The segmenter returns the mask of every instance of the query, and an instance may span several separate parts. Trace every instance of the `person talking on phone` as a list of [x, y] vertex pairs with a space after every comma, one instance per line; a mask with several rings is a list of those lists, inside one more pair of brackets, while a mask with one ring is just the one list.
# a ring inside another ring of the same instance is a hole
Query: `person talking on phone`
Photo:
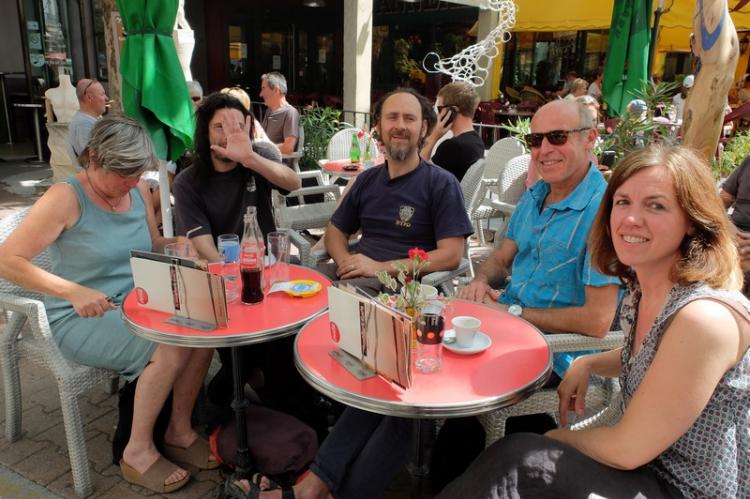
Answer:
[[[428, 135], [421, 150], [421, 157], [452, 173], [461, 181], [468, 168], [478, 160], [484, 157], [485, 151], [484, 143], [473, 127], [473, 118], [480, 100], [479, 96], [473, 86], [466, 82], [457, 81], [442, 87], [437, 96], [436, 103], [438, 121], [432, 132]], [[453, 137], [440, 141], [449, 131]]]

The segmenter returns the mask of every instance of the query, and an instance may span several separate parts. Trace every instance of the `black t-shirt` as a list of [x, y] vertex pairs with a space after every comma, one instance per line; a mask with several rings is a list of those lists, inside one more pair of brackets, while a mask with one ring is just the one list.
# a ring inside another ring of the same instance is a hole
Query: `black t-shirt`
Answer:
[[478, 160], [484, 157], [485, 151], [484, 143], [479, 135], [474, 131], [469, 131], [444, 141], [438, 147], [431, 160], [435, 164], [452, 173], [461, 181], [469, 167]]
[[744, 231], [750, 231], [750, 156], [748, 156], [739, 167], [734, 170], [722, 185], [722, 189], [736, 198], [734, 204], [734, 209], [731, 218], [733, 223], [739, 228]]
[[[230, 172], [218, 172], [213, 169], [207, 180], [201, 184], [195, 174], [198, 166], [196, 162], [175, 178], [173, 189], [175, 200], [175, 235], [184, 235], [192, 229], [201, 225], [201, 228], [191, 233], [191, 237], [210, 234], [215, 241], [218, 235], [232, 233], [241, 237], [244, 229], [243, 217], [248, 206], [256, 206], [258, 223], [264, 236], [275, 229], [271, 199], [273, 186], [262, 176], [239, 164]], [[254, 149], [263, 156], [274, 161], [280, 161], [278, 150], [274, 153], [271, 148], [260, 148], [256, 142]]]

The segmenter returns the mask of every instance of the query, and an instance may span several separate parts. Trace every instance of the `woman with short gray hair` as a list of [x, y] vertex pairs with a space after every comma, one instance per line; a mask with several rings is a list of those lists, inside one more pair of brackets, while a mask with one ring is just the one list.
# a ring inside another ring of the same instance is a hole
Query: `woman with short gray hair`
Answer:
[[[116, 370], [129, 381], [137, 379], [130, 437], [119, 466], [125, 479], [158, 492], [171, 492], [183, 486], [191, 476], [185, 467], [207, 469], [217, 467], [207, 443], [191, 429], [190, 418], [197, 394], [205, 376], [212, 353], [210, 349], [190, 349], [156, 344], [135, 335], [125, 326], [117, 306], [134, 287], [129, 261], [130, 249], [161, 251], [166, 244], [178, 240], [163, 238], [157, 230], [148, 189], [139, 179], [142, 172], [155, 166], [156, 160], [151, 141], [144, 127], [132, 119], [121, 117], [105, 117], [94, 126], [88, 145], [81, 156], [83, 169], [63, 182], [53, 185], [33, 206], [26, 217], [0, 248], [0, 276], [20, 286], [43, 294], [52, 333], [64, 357], [81, 364]], [[171, 418], [165, 436], [164, 456], [160, 455], [153, 442], [154, 423], [170, 391], [173, 395]], [[46, 249], [50, 255], [51, 272], [37, 267], [31, 260]]]

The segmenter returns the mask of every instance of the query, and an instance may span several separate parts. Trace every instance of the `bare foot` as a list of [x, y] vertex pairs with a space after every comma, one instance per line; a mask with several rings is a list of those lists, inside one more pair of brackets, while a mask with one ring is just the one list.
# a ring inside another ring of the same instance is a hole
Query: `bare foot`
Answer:
[[[156, 448], [152, 446], [147, 449], [134, 449], [129, 443], [123, 453], [123, 461], [139, 473], [144, 474], [149, 468], [160, 456]], [[188, 471], [181, 468], [178, 468], [165, 479], [164, 484], [169, 485], [180, 481], [189, 475]]]

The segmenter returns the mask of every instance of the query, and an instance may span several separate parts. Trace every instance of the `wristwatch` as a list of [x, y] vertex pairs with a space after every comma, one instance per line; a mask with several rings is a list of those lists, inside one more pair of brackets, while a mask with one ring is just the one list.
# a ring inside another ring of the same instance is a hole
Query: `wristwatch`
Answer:
[[520, 305], [516, 304], [513, 304], [508, 307], [508, 313], [512, 315], [517, 317], [521, 317], [523, 313], [523, 309]]

